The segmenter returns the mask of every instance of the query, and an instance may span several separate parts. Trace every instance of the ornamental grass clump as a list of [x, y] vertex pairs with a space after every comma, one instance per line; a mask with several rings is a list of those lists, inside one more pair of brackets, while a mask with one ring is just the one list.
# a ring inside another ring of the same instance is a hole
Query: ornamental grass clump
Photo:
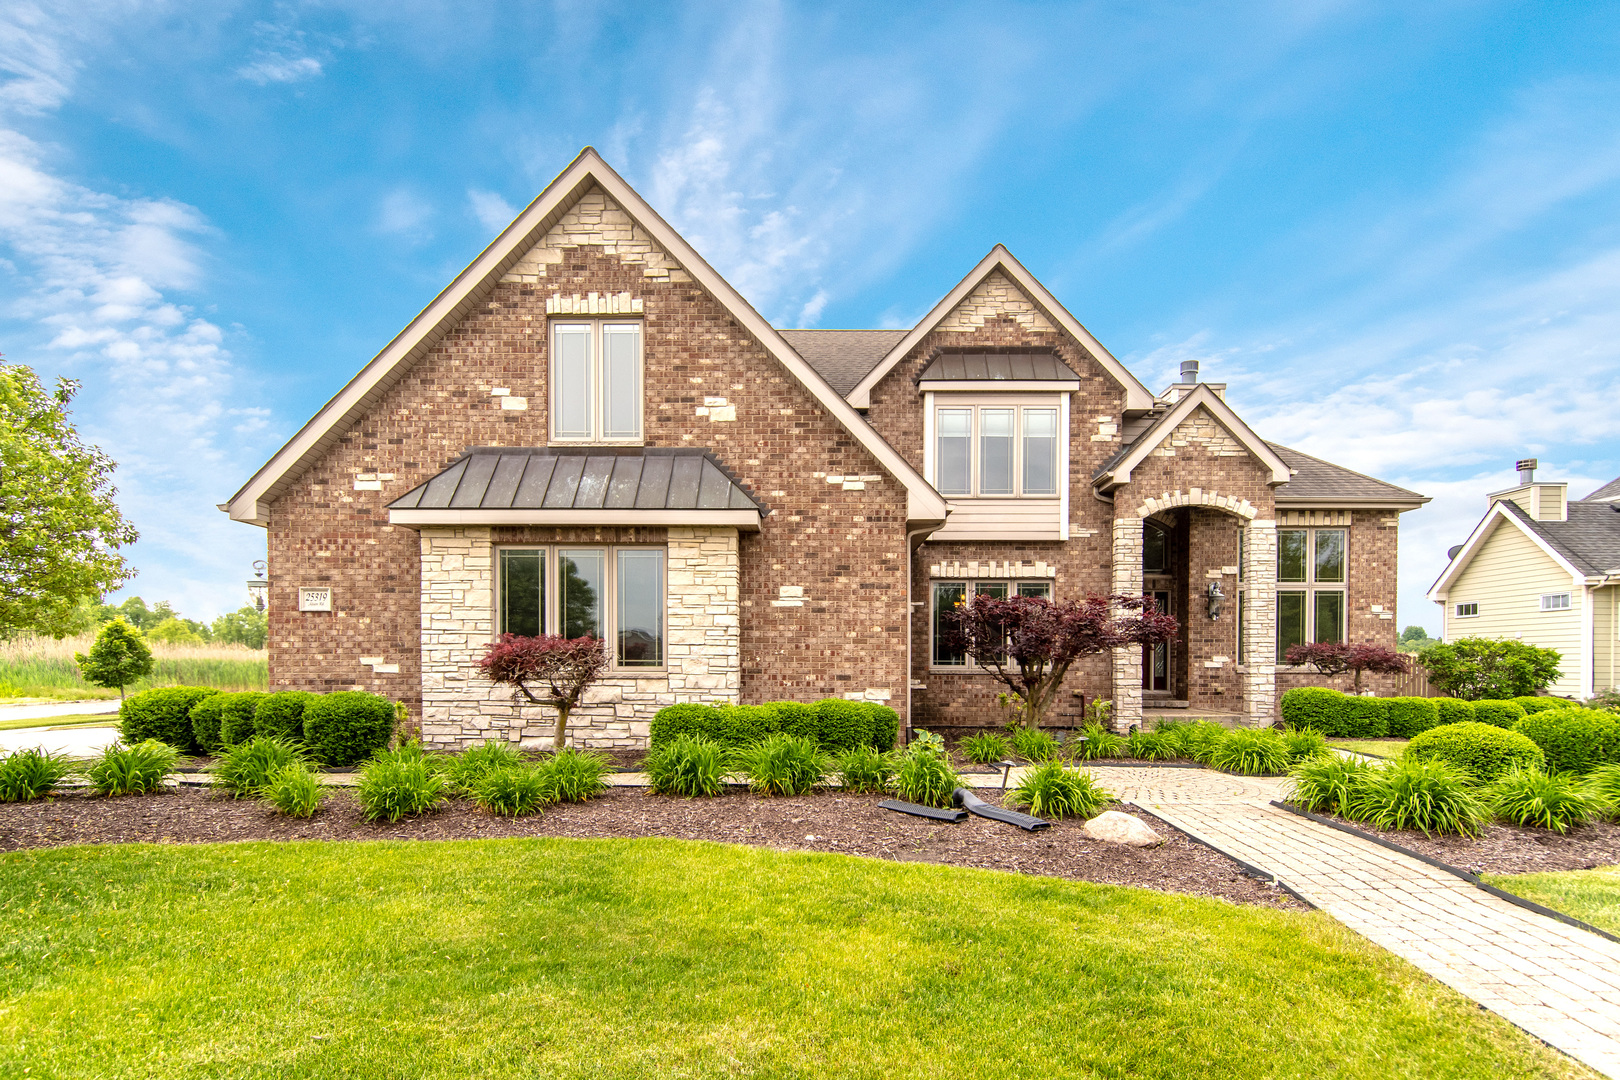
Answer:
[[1585, 825], [1602, 811], [1604, 802], [1578, 779], [1568, 774], [1550, 774], [1534, 769], [1514, 768], [1494, 783], [1486, 794], [1492, 811], [1498, 819], [1515, 825], [1545, 828], [1563, 834], [1570, 826]]
[[545, 805], [553, 800], [555, 788], [552, 776], [544, 765], [521, 765], [492, 770], [480, 779], [473, 790], [473, 797], [479, 807], [497, 816], [516, 817], [538, 814]]
[[53, 754], [38, 747], [14, 752], [0, 760], [0, 802], [20, 802], [38, 799], [50, 793], [60, 781], [73, 771], [73, 763], [64, 755]]
[[272, 776], [286, 766], [302, 761], [304, 756], [301, 746], [282, 739], [265, 736], [255, 736], [243, 742], [225, 749], [220, 760], [214, 769], [214, 787], [228, 792], [235, 798], [256, 797], [262, 794]]
[[854, 748], [834, 760], [834, 772], [844, 790], [856, 793], [880, 793], [888, 790], [895, 771], [894, 753], [880, 753], [871, 746]]
[[950, 805], [953, 791], [961, 781], [943, 751], [926, 741], [917, 741], [912, 743], [900, 757], [895, 770], [894, 790], [901, 799], [918, 804], [942, 808]]
[[1127, 740], [1127, 752], [1129, 756], [1140, 760], [1155, 761], [1171, 760], [1181, 756], [1181, 750], [1173, 731], [1157, 731], [1149, 732], [1137, 731], [1130, 734]]
[[700, 736], [681, 734], [649, 753], [644, 764], [650, 791], [657, 794], [679, 795], [687, 798], [716, 796], [722, 791], [728, 756], [726, 749], [716, 742]]
[[1343, 813], [1360, 787], [1374, 770], [1367, 761], [1330, 754], [1307, 759], [1295, 765], [1290, 773], [1290, 800], [1305, 809], [1326, 814]]
[[1289, 765], [1289, 751], [1285, 740], [1278, 732], [1268, 729], [1238, 729], [1225, 732], [1209, 751], [1207, 764], [1220, 771], [1249, 776], [1274, 775], [1284, 772]]
[[445, 759], [442, 770], [448, 789], [454, 793], [470, 797], [483, 779], [494, 771], [522, 766], [523, 758], [519, 751], [508, 742], [490, 740]]
[[1097, 785], [1090, 773], [1083, 770], [1067, 768], [1060, 762], [1048, 762], [1027, 771], [1020, 782], [1007, 796], [1008, 805], [1027, 807], [1031, 814], [1044, 818], [1078, 817], [1084, 819], [1094, 816], [1102, 806], [1113, 800], [1112, 796]]
[[1094, 760], [1104, 758], [1117, 758], [1125, 755], [1127, 743], [1126, 739], [1099, 723], [1092, 723], [1085, 726], [1080, 733], [1082, 739], [1071, 740], [1068, 746], [1074, 758], [1080, 760]]
[[147, 740], [128, 747], [115, 742], [87, 767], [86, 775], [96, 793], [106, 796], [149, 793], [157, 791], [180, 755], [174, 748], [158, 740]]
[[306, 763], [300, 760], [284, 766], [271, 775], [262, 792], [262, 799], [281, 814], [296, 818], [309, 818], [320, 808], [323, 792], [319, 779]]
[[1375, 769], [1355, 787], [1344, 815], [1385, 830], [1420, 830], [1428, 837], [1440, 832], [1476, 837], [1490, 818], [1489, 806], [1472, 785], [1469, 773], [1443, 760], [1417, 760], [1409, 758]]
[[1043, 730], [1028, 728], [1020, 728], [1014, 734], [1011, 740], [1011, 748], [1019, 756], [1032, 763], [1037, 764], [1056, 760], [1061, 756], [1062, 746], [1054, 736]]
[[1585, 788], [1597, 801], [1598, 812], [1602, 816], [1610, 818], [1620, 817], [1620, 764], [1605, 764], [1597, 767], [1585, 778]]
[[958, 749], [968, 761], [978, 764], [988, 764], [1007, 758], [1010, 746], [1007, 737], [996, 733], [983, 733], [963, 738], [958, 745]]
[[387, 820], [395, 823], [403, 818], [436, 810], [442, 805], [445, 782], [432, 762], [418, 749], [415, 754], [397, 751], [380, 753], [364, 764], [359, 771], [357, 794], [365, 821]]
[[1226, 728], [1214, 721], [1201, 720], [1190, 722], [1161, 722], [1158, 730], [1167, 734], [1177, 749], [1179, 756], [1200, 762], [1206, 762], [1214, 747], [1227, 732]]
[[586, 801], [602, 794], [609, 789], [605, 777], [611, 769], [611, 761], [602, 753], [569, 747], [540, 762], [539, 768], [550, 784], [554, 801], [577, 803]]
[[1295, 764], [1328, 753], [1325, 737], [1317, 731], [1307, 730], [1283, 732], [1282, 738], [1289, 764]]
[[734, 750], [733, 762], [749, 779], [750, 789], [757, 794], [772, 795], [797, 795], [809, 793], [822, 783], [830, 769], [828, 759], [815, 742], [807, 737], [777, 734], [755, 744]]

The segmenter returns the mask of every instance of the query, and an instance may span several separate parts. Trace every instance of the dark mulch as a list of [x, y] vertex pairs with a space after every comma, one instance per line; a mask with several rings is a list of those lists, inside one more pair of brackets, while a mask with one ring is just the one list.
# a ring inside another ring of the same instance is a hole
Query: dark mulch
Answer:
[[[956, 825], [933, 822], [878, 808], [879, 797], [830, 792], [801, 797], [765, 798], [742, 793], [692, 800], [651, 795], [639, 789], [617, 789], [588, 803], [550, 807], [543, 816], [510, 820], [486, 815], [469, 802], [453, 801], [439, 812], [395, 824], [362, 822], [353, 793], [335, 790], [315, 818], [295, 822], [250, 801], [234, 801], [194, 787], [156, 795], [110, 799], [69, 793], [47, 802], [0, 804], [0, 851], [76, 844], [138, 842], [185, 843], [259, 840], [434, 840], [526, 836], [589, 838], [662, 837], [726, 842], [993, 869], [1223, 898], [1235, 903], [1296, 908], [1300, 906], [1279, 890], [1245, 875], [1231, 860], [1144, 816], [1146, 823], [1167, 840], [1155, 849], [1134, 849], [1092, 840], [1076, 822], [1058, 822], [1048, 831], [1033, 833], [975, 817]], [[980, 792], [989, 802], [997, 793]]]
[[1364, 823], [1338, 819], [1353, 827], [1464, 870], [1479, 873], [1510, 874], [1588, 869], [1620, 863], [1620, 824], [1598, 821], [1560, 835], [1548, 830], [1498, 824], [1487, 827], [1478, 839], [1450, 835], [1426, 837], [1420, 832], [1378, 830]]

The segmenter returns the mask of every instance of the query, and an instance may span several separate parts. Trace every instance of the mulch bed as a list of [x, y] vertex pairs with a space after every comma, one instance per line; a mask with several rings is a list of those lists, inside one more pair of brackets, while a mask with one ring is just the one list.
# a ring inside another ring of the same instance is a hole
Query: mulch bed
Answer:
[[1620, 863], [1620, 823], [1595, 822], [1560, 835], [1549, 830], [1499, 824], [1488, 826], [1478, 839], [1450, 835], [1427, 837], [1416, 831], [1382, 831], [1360, 822], [1336, 818], [1347, 825], [1462, 869], [1477, 873], [1511, 874], [1589, 869]]
[[[1166, 839], [1158, 848], [1137, 849], [1092, 840], [1075, 821], [1061, 821], [1036, 834], [976, 817], [955, 825], [933, 822], [878, 808], [879, 797], [829, 792], [800, 797], [768, 798], [741, 793], [693, 800], [651, 795], [639, 789], [616, 789], [587, 803], [552, 806], [541, 816], [513, 820], [489, 816], [467, 801], [452, 801], [440, 812], [392, 824], [363, 822], [352, 792], [333, 791], [316, 817], [302, 822], [278, 815], [256, 802], [231, 800], [204, 789], [182, 788], [151, 796], [108, 798], [69, 793], [44, 802], [0, 805], [0, 851], [78, 844], [139, 842], [192, 843], [263, 840], [427, 840], [543, 836], [580, 838], [669, 837], [992, 869], [1222, 898], [1236, 903], [1299, 909], [1300, 905], [1274, 887], [1246, 876], [1233, 861], [1144, 816], [1143, 821]], [[999, 793], [980, 790], [986, 801], [999, 801]]]

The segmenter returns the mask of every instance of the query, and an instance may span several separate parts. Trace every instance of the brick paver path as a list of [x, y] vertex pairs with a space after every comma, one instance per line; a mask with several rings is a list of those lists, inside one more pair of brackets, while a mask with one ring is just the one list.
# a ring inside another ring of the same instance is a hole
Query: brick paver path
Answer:
[[1232, 777], [1205, 771], [1107, 766], [1093, 769], [1101, 785], [1125, 800], [1153, 811], [1197, 838], [1271, 874], [1347, 926], [1549, 1044], [1606, 1075], [1620, 1078], [1620, 944], [1504, 901], [1455, 876], [1417, 860], [1267, 805], [1285, 788], [1282, 780]]

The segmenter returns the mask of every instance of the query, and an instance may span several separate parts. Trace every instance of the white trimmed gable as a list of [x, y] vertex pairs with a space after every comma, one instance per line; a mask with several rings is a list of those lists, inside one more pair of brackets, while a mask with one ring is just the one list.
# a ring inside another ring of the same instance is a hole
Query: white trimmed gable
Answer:
[[561, 263], [566, 250], [599, 245], [606, 254], [617, 257], [622, 264], [641, 265], [646, 279], [665, 282], [688, 282], [693, 279], [639, 224], [598, 185], [586, 192], [527, 253], [522, 255], [501, 280], [510, 283], [539, 284], [546, 275], [548, 266]]
[[936, 329], [941, 331], [976, 332], [984, 327], [987, 320], [1002, 317], [1011, 319], [1029, 332], [1056, 333], [1056, 328], [1021, 290], [999, 270], [990, 274], [939, 323]]
[[1278, 485], [1288, 482], [1290, 467], [1206, 384], [1200, 384], [1180, 399], [1160, 421], [1147, 431], [1093, 481], [1098, 488], [1107, 490], [1130, 483], [1133, 469], [1150, 456], [1174, 457], [1180, 449], [1196, 445], [1216, 456], [1253, 456], [1271, 473], [1269, 484]]

